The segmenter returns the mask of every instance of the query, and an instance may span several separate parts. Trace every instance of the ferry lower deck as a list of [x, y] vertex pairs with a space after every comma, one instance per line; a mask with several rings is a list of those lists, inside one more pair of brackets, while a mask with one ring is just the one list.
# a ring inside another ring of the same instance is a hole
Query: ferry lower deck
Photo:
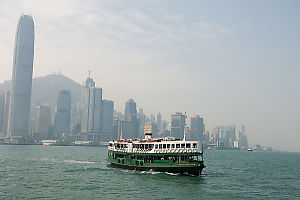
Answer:
[[176, 173], [197, 175], [201, 175], [202, 169], [205, 167], [203, 162], [202, 153], [188, 153], [190, 152], [182, 153], [132, 153], [124, 152], [109, 150], [108, 153], [108, 161], [114, 166], [130, 169], [141, 170], [151, 170], [165, 172]]

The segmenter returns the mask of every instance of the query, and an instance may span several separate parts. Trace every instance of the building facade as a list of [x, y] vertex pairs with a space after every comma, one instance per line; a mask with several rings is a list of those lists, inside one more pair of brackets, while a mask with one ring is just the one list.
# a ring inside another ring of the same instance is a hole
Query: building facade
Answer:
[[195, 115], [197, 116], [191, 117], [190, 122], [190, 140], [198, 140], [196, 141], [201, 140], [202, 142], [204, 138], [203, 135], [205, 131], [204, 123], [203, 122], [203, 117], [202, 119], [199, 115]]
[[183, 139], [184, 135], [185, 121], [185, 115], [184, 115], [180, 112], [176, 112], [176, 114], [171, 115], [171, 136], [176, 138]]
[[45, 139], [49, 136], [49, 131], [51, 123], [51, 108], [48, 106], [41, 105], [37, 107], [36, 118], [36, 123], [35, 132], [40, 138]]
[[137, 117], [136, 103], [135, 102], [133, 99], [129, 99], [125, 104], [124, 119], [123, 123], [122, 124], [122, 138], [126, 139], [127, 138], [138, 138], [139, 136], [138, 131], [139, 133], [139, 121]]
[[63, 90], [59, 92], [56, 113], [54, 121], [54, 134], [57, 136], [59, 136], [63, 134], [67, 134], [66, 135], [70, 134], [71, 114], [71, 92], [67, 90]]
[[113, 122], [114, 106], [114, 102], [110, 100], [103, 100], [102, 105], [103, 103], [103, 110], [102, 115], [103, 113], [102, 120], [102, 133], [107, 135], [111, 135], [112, 137], [113, 131]]
[[9, 116], [10, 98], [10, 91], [0, 92], [0, 137], [8, 137], [8, 124]]

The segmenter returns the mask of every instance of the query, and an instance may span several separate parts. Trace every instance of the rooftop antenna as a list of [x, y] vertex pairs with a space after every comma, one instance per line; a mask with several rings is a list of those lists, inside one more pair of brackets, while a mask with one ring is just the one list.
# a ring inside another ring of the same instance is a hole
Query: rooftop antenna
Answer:
[[89, 68], [88, 73], [89, 78], [91, 73], [90, 69]]
[[183, 141], [186, 141], [186, 125], [187, 113], [185, 111], [185, 117], [184, 130], [184, 136]]

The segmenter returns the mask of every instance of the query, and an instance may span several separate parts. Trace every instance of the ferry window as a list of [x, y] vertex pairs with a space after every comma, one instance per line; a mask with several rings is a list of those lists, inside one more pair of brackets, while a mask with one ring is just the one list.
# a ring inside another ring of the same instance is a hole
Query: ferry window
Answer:
[[180, 144], [176, 144], [176, 148], [180, 148]]
[[193, 143], [193, 148], [197, 148], [197, 143]]
[[145, 144], [145, 149], [148, 149], [149, 147], [149, 145], [147, 144]]
[[175, 144], [172, 144], [172, 148], [175, 148]]
[[144, 149], [144, 144], [141, 144], [141, 149]]
[[166, 147], [166, 144], [163, 144], [163, 149], [167, 148]]
[[153, 144], [149, 144], [149, 149], [153, 149], [154, 144], [153, 146]]
[[158, 149], [158, 145], [156, 143], [155, 148], [156, 149]]
[[191, 144], [190, 143], [186, 143], [186, 148], [190, 148], [191, 146]]
[[181, 148], [185, 148], [185, 143], [182, 143], [181, 146]]
[[170, 144], [167, 144], [167, 148], [170, 148]]
[[159, 144], [159, 149], [162, 149], [162, 144]]

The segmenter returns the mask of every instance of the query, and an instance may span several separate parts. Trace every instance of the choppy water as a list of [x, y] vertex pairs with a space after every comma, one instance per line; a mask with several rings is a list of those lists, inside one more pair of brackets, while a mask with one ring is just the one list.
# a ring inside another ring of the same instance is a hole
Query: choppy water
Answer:
[[154, 172], [141, 172], [111, 168], [106, 161], [106, 147], [64, 147], [52, 146], [48, 147], [38, 146], [10, 146], [0, 145], [0, 199], [35, 199], [39, 198], [48, 199], [206, 199], [300, 199], [300, 153], [264, 152], [222, 151], [205, 151], [204, 161], [207, 167], [203, 171], [203, 176], [196, 177]]

